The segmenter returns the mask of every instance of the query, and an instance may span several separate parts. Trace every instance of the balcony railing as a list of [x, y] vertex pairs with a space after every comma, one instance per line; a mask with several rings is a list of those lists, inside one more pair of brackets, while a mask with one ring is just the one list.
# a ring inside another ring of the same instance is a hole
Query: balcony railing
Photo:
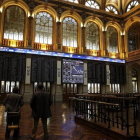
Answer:
[[108, 56], [111, 58], [120, 58], [120, 54], [118, 53], [116, 53], [108, 52]]
[[78, 53], [78, 48], [76, 47], [72, 47], [62, 46], [62, 50], [63, 52], [72, 53]]
[[140, 49], [130, 52], [128, 52], [128, 58], [136, 57], [140, 55]]
[[15, 47], [22, 47], [23, 49], [24, 45], [24, 41], [13, 40], [7, 39], [3, 39], [2, 45], [6, 46]]
[[34, 43], [34, 49], [43, 50], [53, 50], [53, 45], [51, 44], [44, 44], [38, 43]]
[[101, 51], [99, 50], [94, 50], [88, 49], [86, 50], [87, 54], [87, 55], [100, 56], [101, 55]]

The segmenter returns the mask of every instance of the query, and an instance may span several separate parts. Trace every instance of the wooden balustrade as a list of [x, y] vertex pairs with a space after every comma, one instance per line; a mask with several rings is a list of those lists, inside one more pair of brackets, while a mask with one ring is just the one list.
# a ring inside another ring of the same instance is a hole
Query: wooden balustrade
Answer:
[[2, 45], [6, 46], [15, 47], [22, 47], [23, 49], [24, 45], [24, 41], [14, 40], [7, 39], [3, 39], [2, 44]]
[[46, 51], [50, 50], [53, 50], [53, 45], [49, 44], [44, 44], [38, 43], [34, 43], [34, 49], [43, 50], [48, 50]]
[[[133, 135], [137, 136], [137, 123], [138, 113], [137, 113], [139, 105], [138, 102], [138, 98], [134, 97], [119, 97], [111, 96], [91, 95], [92, 94], [81, 95], [83, 94], [79, 95], [77, 93], [76, 97], [69, 98], [69, 108], [71, 105], [76, 114], [76, 119], [80, 118], [80, 119], [88, 121], [92, 123], [92, 125], [96, 124], [103, 124], [104, 127], [105, 125], [107, 129], [115, 128], [119, 129], [128, 136], [132, 136], [132, 132], [130, 135], [130, 129], [132, 130], [133, 128]], [[130, 113], [130, 109], [132, 112], [134, 113]]]
[[140, 49], [134, 51], [128, 52], [128, 58], [134, 57], [138, 57], [140, 54]]
[[62, 50], [63, 52], [72, 53], [78, 53], [78, 48], [76, 47], [72, 47], [62, 46]]

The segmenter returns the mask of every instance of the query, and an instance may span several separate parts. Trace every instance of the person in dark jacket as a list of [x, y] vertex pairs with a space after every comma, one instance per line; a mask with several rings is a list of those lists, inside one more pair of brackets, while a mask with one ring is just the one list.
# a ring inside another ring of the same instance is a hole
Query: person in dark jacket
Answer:
[[39, 82], [37, 92], [34, 93], [31, 99], [30, 104], [32, 111], [32, 116], [34, 119], [34, 125], [32, 131], [31, 137], [29, 138], [34, 139], [36, 137], [36, 133], [38, 125], [39, 119], [40, 117], [43, 125], [44, 135], [44, 140], [46, 140], [49, 136], [48, 137], [47, 122], [47, 118], [51, 117], [51, 112], [50, 108], [51, 104], [51, 99], [49, 95], [50, 94], [44, 91], [43, 90], [43, 85], [44, 84], [40, 83]]
[[[3, 104], [5, 107], [5, 112], [19, 112], [20, 114], [20, 107], [22, 107], [24, 103], [22, 95], [19, 95], [19, 89], [16, 87], [13, 88], [13, 93], [6, 95], [8, 96], [4, 99]], [[14, 130], [13, 137], [13, 138], [17, 138], [19, 134], [19, 130]], [[9, 138], [10, 136], [10, 130], [7, 130], [6, 128], [5, 138]], [[20, 115], [18, 120], [17, 119], [16, 122], [18, 121], [18, 124], [20, 120]], [[15, 120], [13, 119], [11, 123], [15, 121]]]

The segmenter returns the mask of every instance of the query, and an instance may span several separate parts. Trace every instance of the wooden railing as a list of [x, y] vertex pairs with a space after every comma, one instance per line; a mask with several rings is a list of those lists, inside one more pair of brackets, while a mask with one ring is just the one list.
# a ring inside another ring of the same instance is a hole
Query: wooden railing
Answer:
[[78, 48], [76, 47], [72, 47], [62, 46], [62, 50], [63, 52], [72, 53], [78, 53]]
[[87, 55], [100, 56], [101, 56], [101, 51], [99, 50], [94, 50], [88, 49], [86, 50], [87, 54]]
[[[76, 119], [80, 118], [80, 119], [90, 122], [88, 123], [92, 123], [91, 126], [97, 124], [101, 125], [102, 124], [108, 129], [113, 131], [114, 130], [110, 128], [114, 128], [119, 130], [117, 131], [120, 132], [120, 130], [128, 136], [137, 136], [138, 132], [137, 131], [137, 118], [140, 117], [139, 115], [138, 117], [138, 111], [139, 105], [138, 98], [132, 97], [119, 97], [101, 96], [78, 96], [76, 97], [78, 98], [74, 97], [69, 98], [69, 107], [73, 106], [72, 107], [73, 111], [75, 111], [76, 115], [75, 114]], [[130, 132], [130, 129], [133, 130], [133, 132]], [[131, 114], [130, 112], [131, 110]]]
[[130, 52], [128, 52], [128, 58], [140, 56], [140, 49]]
[[7, 39], [3, 39], [2, 45], [6, 46], [15, 47], [22, 47], [23, 49], [24, 45], [24, 41], [12, 40]]
[[34, 49], [43, 50], [48, 50], [46, 51], [50, 50], [53, 50], [53, 45], [49, 44], [44, 44], [38, 43], [34, 43]]
[[114, 53], [108, 52], [108, 56], [111, 58], [120, 58], [120, 54], [118, 53]]

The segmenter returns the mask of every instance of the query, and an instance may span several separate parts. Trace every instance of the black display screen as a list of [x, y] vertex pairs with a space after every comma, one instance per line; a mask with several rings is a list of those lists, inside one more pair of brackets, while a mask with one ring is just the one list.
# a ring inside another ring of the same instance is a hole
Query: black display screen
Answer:
[[83, 61], [79, 60], [63, 59], [62, 66], [62, 82], [65, 83], [83, 83], [84, 66], [84, 65]]

